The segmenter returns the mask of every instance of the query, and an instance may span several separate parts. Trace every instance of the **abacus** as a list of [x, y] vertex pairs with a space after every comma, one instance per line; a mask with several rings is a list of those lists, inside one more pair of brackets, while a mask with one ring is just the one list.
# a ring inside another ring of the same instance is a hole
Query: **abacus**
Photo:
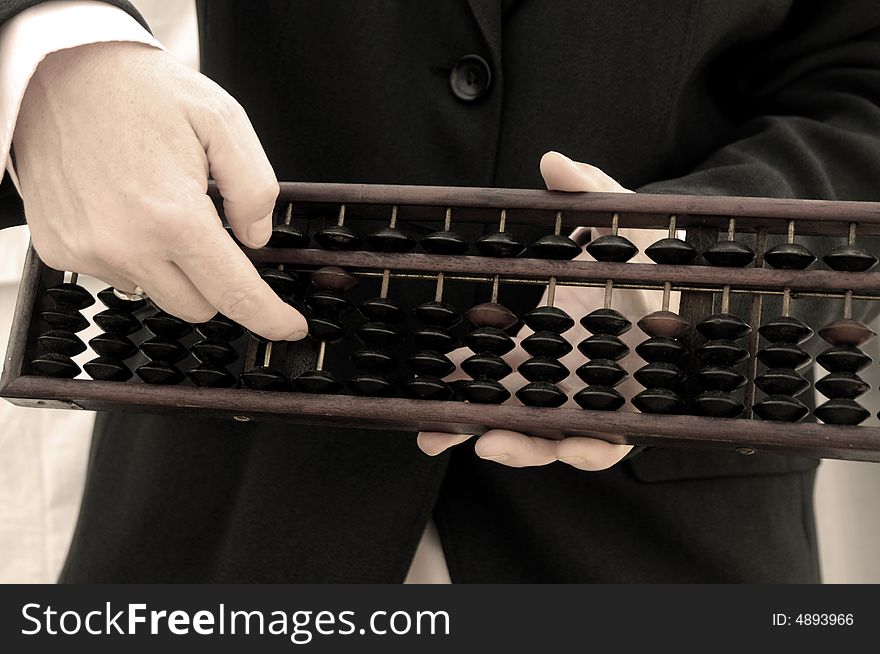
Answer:
[[[880, 428], [861, 425], [871, 416], [857, 399], [871, 391], [859, 373], [873, 362], [860, 348], [876, 333], [858, 318], [880, 304], [880, 273], [870, 270], [878, 262], [867, 243], [880, 234], [880, 203], [670, 195], [552, 192], [535, 190], [310, 183], [282, 183], [272, 239], [265, 249], [245, 251], [271, 287], [308, 317], [311, 335], [301, 342], [266, 342], [222, 316], [192, 326], [144, 301], [126, 302], [107, 289], [96, 295], [104, 308], [92, 318], [102, 332], [86, 344], [77, 334], [89, 324], [82, 311], [96, 302], [71, 273], [49, 269], [32, 250], [27, 259], [2, 380], [2, 397], [26, 406], [200, 414], [238, 421], [275, 420], [366, 428], [478, 434], [497, 426], [551, 438], [581, 435], [628, 444], [731, 449], [746, 455], [761, 451], [880, 462]], [[618, 289], [654, 291], [662, 299], [659, 309], [644, 315], [625, 315], [614, 307]], [[601, 301], [580, 315], [571, 315], [554, 303], [560, 288], [603, 289]], [[641, 254], [653, 263], [631, 262], [639, 249], [626, 234], [651, 234], [642, 230], [664, 230]], [[641, 390], [628, 396], [618, 389], [628, 376]], [[514, 371], [510, 354], [518, 347], [526, 353]], [[634, 349], [621, 338], [641, 334]], [[826, 398], [811, 406], [812, 388]], [[587, 336], [572, 340], [578, 324]], [[515, 371], [523, 383], [505, 383]], [[560, 359], [581, 356], [573, 367]], [[524, 324], [530, 335], [514, 338]]]

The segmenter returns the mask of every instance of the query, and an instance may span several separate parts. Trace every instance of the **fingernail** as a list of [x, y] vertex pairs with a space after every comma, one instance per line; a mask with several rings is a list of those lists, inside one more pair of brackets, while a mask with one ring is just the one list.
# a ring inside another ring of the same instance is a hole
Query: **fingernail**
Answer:
[[255, 246], [260, 247], [264, 246], [268, 241], [272, 234], [272, 213], [249, 226], [247, 232], [247, 236], [250, 243]]
[[285, 340], [292, 341], [296, 341], [301, 340], [306, 337], [307, 333], [308, 332], [301, 329], [297, 329], [292, 332], [287, 336]]
[[572, 466], [579, 467], [587, 465], [588, 463], [587, 458], [582, 457], [571, 456], [573, 457], [563, 457], [559, 458], [560, 461]]
[[486, 455], [481, 457], [482, 459], [500, 463], [506, 462], [510, 459], [510, 455], [505, 453], [499, 453], [501, 454], [490, 455]]

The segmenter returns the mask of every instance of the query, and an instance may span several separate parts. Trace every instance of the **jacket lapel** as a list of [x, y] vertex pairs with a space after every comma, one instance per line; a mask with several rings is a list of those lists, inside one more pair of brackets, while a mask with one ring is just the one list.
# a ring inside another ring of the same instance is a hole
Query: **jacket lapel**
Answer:
[[468, 0], [472, 12], [489, 47], [496, 64], [500, 63], [501, 59], [502, 8], [502, 0]]

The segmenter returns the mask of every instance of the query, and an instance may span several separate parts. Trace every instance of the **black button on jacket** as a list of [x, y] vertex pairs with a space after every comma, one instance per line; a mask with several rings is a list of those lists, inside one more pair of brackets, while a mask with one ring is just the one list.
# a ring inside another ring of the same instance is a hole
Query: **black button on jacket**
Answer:
[[[200, 2], [203, 68], [246, 107], [280, 179], [517, 187], [542, 187], [537, 161], [551, 148], [599, 166], [630, 189], [657, 192], [877, 200], [880, 193], [880, 8], [876, 0], [825, 2], [770, 0], [641, 2], [450, 0], [442, 2]], [[323, 581], [390, 582], [403, 580], [425, 524], [433, 510], [454, 581], [717, 582], [801, 582], [819, 579], [812, 502], [815, 461], [794, 457], [651, 449], [603, 473], [585, 473], [561, 464], [515, 470], [477, 459], [468, 444], [434, 460], [421, 454], [408, 434], [107, 413], [98, 419], [82, 511], [63, 576], [64, 581]], [[450, 76], [466, 53], [482, 56], [492, 79], [471, 75], [469, 85], [487, 85], [478, 102], [462, 101], [450, 88]], [[7, 185], [1, 213], [6, 224], [21, 221], [21, 209]], [[0, 21], [34, 2], [27, 0], [0, 3]], [[836, 307], [815, 307], [813, 320], [833, 315]], [[522, 295], [521, 308], [537, 298]]]

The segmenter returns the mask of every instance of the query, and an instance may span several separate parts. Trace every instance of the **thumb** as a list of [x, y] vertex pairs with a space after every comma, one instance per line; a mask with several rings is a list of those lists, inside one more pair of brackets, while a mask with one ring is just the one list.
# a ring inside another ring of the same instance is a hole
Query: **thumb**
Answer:
[[589, 164], [574, 161], [562, 154], [554, 151], [550, 151], [544, 154], [540, 162], [540, 169], [548, 190], [553, 190], [573, 192], [630, 192], [600, 169]]

